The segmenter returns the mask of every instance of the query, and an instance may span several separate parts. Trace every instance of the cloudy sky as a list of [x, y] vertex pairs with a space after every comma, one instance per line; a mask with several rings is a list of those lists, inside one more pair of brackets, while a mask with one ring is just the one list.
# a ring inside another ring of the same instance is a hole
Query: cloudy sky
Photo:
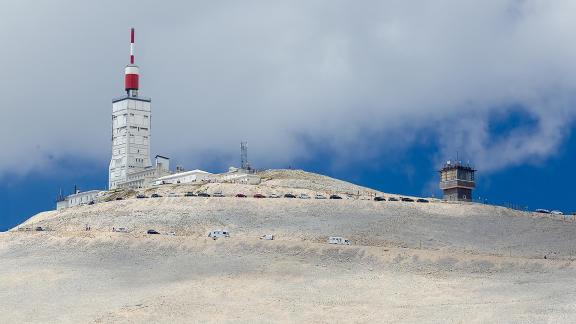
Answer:
[[[188, 168], [199, 167], [215, 171], [237, 161], [239, 141], [248, 140], [252, 163], [261, 168], [295, 165], [391, 191], [397, 188], [412, 194], [431, 193], [439, 163], [458, 154], [481, 170], [486, 184], [520, 173], [544, 177], [544, 183], [565, 181], [573, 155], [572, 135], [576, 110], [576, 2], [565, 0], [468, 0], [290, 1], [44, 1], [4, 0], [0, 6], [0, 147], [2, 154], [0, 161], [0, 192], [15, 192], [35, 179], [47, 182], [46, 190], [93, 178], [91, 185], [105, 183], [110, 152], [111, 98], [122, 95], [123, 68], [128, 61], [129, 27], [136, 27], [136, 62], [141, 68], [141, 94], [152, 98], [153, 125], [152, 153], [167, 155]], [[0, 211], [20, 218], [28, 216], [5, 198]], [[404, 177], [412, 179], [410, 188], [403, 187]], [[567, 166], [549, 175], [551, 166]]]

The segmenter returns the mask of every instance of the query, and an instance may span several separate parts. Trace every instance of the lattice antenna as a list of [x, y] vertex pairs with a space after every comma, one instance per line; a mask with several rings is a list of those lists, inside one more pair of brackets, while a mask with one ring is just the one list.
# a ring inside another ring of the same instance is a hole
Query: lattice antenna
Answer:
[[246, 170], [250, 170], [250, 165], [248, 161], [248, 155], [247, 142], [241, 142], [241, 169]]

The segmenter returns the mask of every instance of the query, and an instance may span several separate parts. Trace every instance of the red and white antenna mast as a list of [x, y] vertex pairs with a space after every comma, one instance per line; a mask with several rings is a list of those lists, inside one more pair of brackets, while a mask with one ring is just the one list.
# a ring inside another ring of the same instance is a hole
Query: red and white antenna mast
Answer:
[[130, 55], [130, 64], [127, 65], [125, 69], [125, 89], [129, 95], [136, 96], [139, 88], [139, 70], [138, 66], [134, 64], [134, 51], [135, 35], [135, 31], [133, 27], [131, 30]]

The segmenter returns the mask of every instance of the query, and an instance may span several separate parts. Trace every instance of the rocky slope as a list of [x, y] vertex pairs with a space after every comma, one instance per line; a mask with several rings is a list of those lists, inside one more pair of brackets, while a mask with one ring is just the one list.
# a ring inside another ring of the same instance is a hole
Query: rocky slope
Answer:
[[[169, 185], [141, 191], [146, 193], [175, 194], [181, 197], [136, 199], [137, 192], [108, 192], [98, 204], [40, 213], [10, 232], [0, 234], [0, 306], [5, 322], [216, 322], [434, 322], [439, 323], [508, 322], [573, 322], [576, 318], [576, 305], [573, 301], [576, 273], [572, 259], [576, 250], [575, 223], [569, 220], [479, 204], [380, 202], [371, 200], [373, 195], [394, 196], [326, 177], [300, 171], [273, 170], [260, 173], [264, 180], [258, 187], [233, 184]], [[343, 200], [234, 198], [240, 192], [248, 195], [277, 193], [340, 194]], [[336, 246], [325, 244], [331, 235], [345, 236], [352, 241], [352, 246]], [[232, 237], [213, 241], [205, 236], [212, 229], [228, 229]], [[188, 191], [226, 194], [223, 198], [182, 197]], [[150, 228], [164, 233], [175, 231], [177, 236], [144, 234]], [[264, 234], [276, 234], [276, 241], [262, 241], [257, 238]], [[44, 232], [18, 230], [38, 226], [51, 230]], [[118, 227], [127, 227], [128, 233], [111, 232]]]

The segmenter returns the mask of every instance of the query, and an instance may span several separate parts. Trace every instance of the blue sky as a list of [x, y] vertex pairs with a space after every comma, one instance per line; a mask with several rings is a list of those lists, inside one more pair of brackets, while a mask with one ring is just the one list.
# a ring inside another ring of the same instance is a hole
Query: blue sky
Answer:
[[435, 0], [369, 0], [358, 2], [339, 0], [269, 2], [264, 0], [230, 1], [152, 1], [142, 0], [85, 2], [62, 0], [40, 3], [30, 0], [6, 0], [0, 12], [0, 180], [0, 228], [5, 229], [39, 211], [51, 208], [59, 187], [69, 191], [76, 184], [85, 189], [105, 187], [110, 153], [111, 99], [122, 94], [123, 70], [128, 61], [130, 27], [136, 27], [136, 62], [140, 67], [141, 95], [152, 98], [152, 153], [168, 156], [185, 167], [218, 171], [237, 163], [239, 141], [248, 140], [251, 160], [260, 169], [293, 166], [390, 192], [417, 195], [438, 195], [436, 171], [444, 160], [458, 156], [473, 163], [479, 170], [477, 196], [486, 197], [489, 202], [570, 211], [570, 187], [575, 148], [576, 90], [576, 2], [569, 0], [484, 0], [446, 0], [441, 7]]

